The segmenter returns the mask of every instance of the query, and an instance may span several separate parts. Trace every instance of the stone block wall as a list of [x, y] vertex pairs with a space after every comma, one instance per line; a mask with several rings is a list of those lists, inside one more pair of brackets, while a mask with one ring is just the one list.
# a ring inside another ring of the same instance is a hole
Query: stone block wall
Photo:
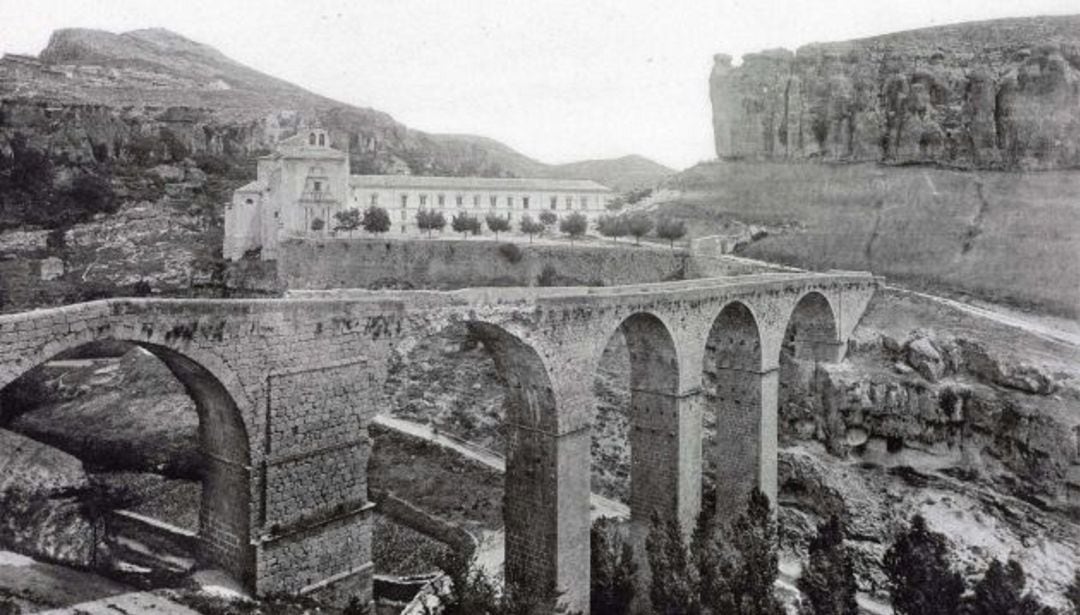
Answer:
[[478, 239], [460, 240], [343, 239], [291, 239], [279, 245], [278, 274], [282, 285], [291, 289], [398, 287], [449, 289], [477, 286], [535, 286], [547, 265], [554, 269], [554, 285], [567, 286], [579, 285], [608, 286], [682, 279], [687, 271], [689, 257], [686, 251], [649, 246], [615, 245], [609, 242], [602, 245], [529, 244], [519, 240], [512, 243]]

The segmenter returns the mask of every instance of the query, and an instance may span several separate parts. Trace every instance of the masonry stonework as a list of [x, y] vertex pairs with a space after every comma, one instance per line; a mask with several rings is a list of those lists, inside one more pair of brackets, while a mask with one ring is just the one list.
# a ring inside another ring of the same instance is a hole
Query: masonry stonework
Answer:
[[[200, 446], [212, 469], [204, 479], [200, 538], [205, 554], [258, 594], [301, 593], [341, 603], [354, 595], [366, 600], [371, 594], [371, 511], [366, 478], [369, 420], [380, 405], [388, 357], [452, 322], [463, 322], [482, 336], [505, 382], [509, 444], [506, 480], [507, 578], [513, 585], [554, 588], [571, 610], [587, 611], [589, 580], [589, 487], [590, 423], [595, 403], [591, 385], [607, 341], [621, 328], [631, 353], [635, 443], [650, 471], [634, 477], [636, 514], [649, 507], [686, 522], [699, 506], [701, 456], [714, 455], [733, 471], [718, 484], [719, 500], [738, 502], [752, 486], [775, 495], [777, 369], [781, 353], [808, 347], [815, 360], [836, 360], [879, 282], [865, 274], [824, 274], [773, 274], [601, 288], [513, 288], [452, 291], [340, 291], [269, 300], [116, 299], [0, 316], [0, 387], [62, 352], [99, 340], [130, 340], [162, 358], [191, 394], [200, 417]], [[714, 451], [700, 451], [701, 415], [715, 411], [727, 437]], [[657, 485], [677, 478], [677, 486], [659, 498]]]

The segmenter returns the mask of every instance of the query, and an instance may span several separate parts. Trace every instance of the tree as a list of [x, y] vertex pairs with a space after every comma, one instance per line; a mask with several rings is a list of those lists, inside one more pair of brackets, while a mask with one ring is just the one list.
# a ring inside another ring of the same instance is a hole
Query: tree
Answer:
[[555, 212], [551, 211], [544, 211], [539, 214], [539, 221], [545, 225], [548, 226], [558, 223], [558, 216]]
[[915, 514], [908, 530], [900, 534], [885, 555], [884, 562], [885, 571], [888, 578], [894, 611], [899, 615], [953, 615], [958, 612], [965, 587], [962, 577], [951, 569], [949, 562], [949, 547], [944, 535], [928, 530], [924, 517]]
[[417, 227], [422, 231], [426, 231], [430, 240], [433, 229], [441, 231], [446, 225], [446, 220], [444, 215], [441, 211], [422, 209], [417, 212], [416, 217]]
[[652, 612], [662, 615], [696, 615], [700, 613], [698, 576], [695, 568], [691, 566], [678, 521], [674, 519], [664, 520], [654, 510], [646, 542], [647, 560], [651, 574], [650, 595]]
[[527, 214], [522, 217], [519, 223], [519, 227], [520, 231], [528, 235], [531, 243], [533, 239], [533, 235], [542, 232], [546, 226], [540, 222], [534, 220]]
[[755, 490], [750, 497], [746, 511], [738, 517], [730, 529], [729, 540], [738, 558], [732, 587], [739, 604], [737, 612], [744, 615], [780, 615], [784, 610], [773, 592], [779, 572], [779, 558], [777, 544], [778, 539], [775, 519], [770, 509], [770, 501], [763, 492]]
[[456, 232], [462, 233], [465, 239], [468, 233], [478, 234], [480, 226], [479, 220], [474, 216], [464, 213], [459, 213], [452, 218], [451, 225], [452, 229]]
[[619, 536], [617, 525], [612, 519], [600, 518], [592, 524], [590, 535], [590, 565], [591, 575], [590, 612], [594, 615], [629, 615], [631, 604], [635, 595], [637, 567], [631, 546]]
[[311, 222], [310, 226], [311, 230], [316, 232], [320, 231], [325, 227], [325, 223], [323, 219], [316, 217]]
[[657, 222], [656, 231], [657, 236], [661, 238], [669, 240], [669, 246], [673, 248], [674, 241], [680, 239], [687, 234], [686, 222], [668, 217], [663, 217]]
[[492, 213], [486, 214], [485, 221], [488, 229], [495, 233], [497, 240], [499, 232], [505, 232], [509, 231], [511, 227], [509, 218], [504, 218]]
[[572, 243], [577, 238], [584, 235], [587, 230], [588, 222], [583, 214], [575, 212], [561, 219], [559, 223], [559, 230], [563, 233], [569, 235]]
[[351, 208], [347, 210], [335, 212], [334, 217], [336, 222], [333, 231], [345, 231], [350, 233], [361, 226], [362, 218], [361, 212], [355, 208]]
[[643, 213], [636, 213], [629, 216], [626, 220], [627, 229], [629, 234], [635, 238], [635, 244], [639, 246], [640, 238], [648, 234], [653, 229], [653, 221], [650, 217]]
[[853, 564], [844, 544], [844, 533], [843, 526], [839, 518], [834, 516], [818, 527], [817, 535], [809, 543], [809, 560], [797, 584], [800, 591], [806, 596], [814, 615], [858, 615], [859, 609], [856, 600], [857, 589]]
[[1038, 600], [1029, 592], [1026, 596], [1023, 592], [1026, 581], [1026, 576], [1020, 563], [1011, 559], [1005, 564], [994, 558], [981, 579], [976, 583], [973, 593], [966, 601], [964, 612], [968, 615], [1040, 615], [1038, 614], [1054, 611], [1040, 604]]
[[625, 219], [620, 216], [610, 215], [604, 215], [599, 218], [597, 224], [597, 229], [602, 236], [613, 238], [617, 242], [619, 238], [628, 235], [628, 230]]
[[364, 211], [362, 224], [365, 231], [375, 234], [380, 234], [389, 231], [391, 226], [390, 216], [386, 210], [377, 206], [370, 206]]

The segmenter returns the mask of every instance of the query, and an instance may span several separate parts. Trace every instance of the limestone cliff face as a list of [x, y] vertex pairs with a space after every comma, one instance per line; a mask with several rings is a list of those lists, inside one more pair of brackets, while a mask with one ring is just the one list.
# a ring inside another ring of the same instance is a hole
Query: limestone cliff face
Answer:
[[816, 159], [900, 163], [932, 163], [969, 168], [1048, 169], [1080, 166], [1080, 15], [1002, 20], [936, 27], [845, 42], [807, 45], [793, 52], [781, 49], [746, 55], [737, 68], [729, 55], [716, 55], [710, 81], [716, 154], [722, 158]]

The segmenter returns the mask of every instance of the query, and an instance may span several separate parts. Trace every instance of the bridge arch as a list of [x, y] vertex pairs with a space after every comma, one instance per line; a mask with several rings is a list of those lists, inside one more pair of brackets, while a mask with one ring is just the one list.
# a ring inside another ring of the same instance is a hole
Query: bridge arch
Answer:
[[255, 589], [254, 551], [251, 542], [251, 449], [247, 426], [236, 396], [238, 381], [233, 373], [217, 358], [197, 350], [181, 349], [124, 335], [116, 335], [110, 329], [97, 332], [88, 331], [51, 342], [38, 350], [19, 358], [14, 369], [5, 370], [0, 377], [0, 390], [39, 366], [63, 354], [103, 341], [127, 342], [144, 349], [163, 362], [177, 379], [194, 402], [199, 419], [198, 438], [202, 467], [198, 536], [199, 551], [195, 554], [201, 564], [220, 568], [251, 590]]
[[781, 354], [797, 359], [804, 360], [835, 362], [843, 357], [843, 346], [839, 333], [840, 328], [836, 311], [827, 296], [815, 289], [803, 294], [795, 303], [787, 319], [781, 350]]
[[766, 371], [763, 353], [763, 333], [758, 316], [749, 304], [737, 300], [726, 303], [714, 319], [706, 337], [702, 377], [705, 411], [715, 426], [713, 443], [708, 453], [708, 464], [711, 468], [715, 489], [715, 511], [723, 519], [732, 518], [740, 512], [749, 494], [757, 487], [775, 500], [776, 462], [775, 371]]

